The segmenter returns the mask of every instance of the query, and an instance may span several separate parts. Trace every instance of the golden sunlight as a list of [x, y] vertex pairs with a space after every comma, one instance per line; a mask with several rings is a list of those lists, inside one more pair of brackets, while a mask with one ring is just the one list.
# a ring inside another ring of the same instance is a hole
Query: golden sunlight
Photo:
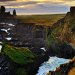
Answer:
[[48, 0], [33, 0], [31, 1], [36, 1], [41, 2], [46, 1]]
[[19, 2], [25, 1], [24, 2], [32, 1], [30, 0], [15, 0]]
[[33, 1], [41, 2], [46, 1], [52, 1], [56, 2], [65, 1], [63, 0], [15, 0], [18, 1], [26, 1], [24, 2]]
[[[24, 2], [28, 2], [28, 1], [44, 2], [44, 1], [47, 1], [47, 0], [15, 0], [19, 2], [25, 1]], [[49, 1], [49, 0], [48, 0]]]

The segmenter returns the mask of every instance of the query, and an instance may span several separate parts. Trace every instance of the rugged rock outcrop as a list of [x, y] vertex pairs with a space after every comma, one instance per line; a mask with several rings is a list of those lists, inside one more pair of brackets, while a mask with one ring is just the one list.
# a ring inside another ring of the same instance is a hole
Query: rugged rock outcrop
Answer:
[[[48, 36], [48, 44], [50, 48], [48, 49], [50, 50], [54, 51], [52, 52], [56, 54], [54, 55], [59, 55], [60, 53], [60, 56], [67, 57], [66, 54], [68, 54], [68, 56], [72, 57], [74, 56], [75, 54], [74, 55], [75, 51], [75, 47], [74, 49], [75, 43], [75, 30], [74, 32], [75, 28], [75, 15], [74, 17], [75, 13], [75, 9], [74, 11], [75, 7], [71, 7], [70, 10], [71, 11], [67, 13], [66, 16], [53, 25], [51, 32]], [[69, 44], [64, 46], [63, 43], [65, 43], [66, 41], [66, 44]], [[71, 48], [69, 51], [69, 46]], [[72, 51], [74, 52], [72, 54], [71, 50]], [[73, 56], [70, 56], [72, 55], [73, 55]]]
[[8, 17], [4, 18], [0, 18], [0, 25], [1, 35], [4, 40], [6, 37], [11, 37], [12, 38], [9, 42], [16, 46], [25, 47], [33, 47], [31, 46], [38, 47], [46, 47], [47, 45], [46, 39], [47, 37], [47, 30], [49, 27], [44, 26], [36, 25], [36, 23], [23, 23], [17, 19], [16, 19], [13, 17], [6, 18]]
[[69, 58], [67, 59], [72, 58], [75, 56], [75, 47], [74, 49], [73, 45], [65, 43], [64, 43], [50, 47], [48, 51], [48, 55], [53, 56], [61, 57], [65, 58]]
[[13, 37], [15, 36], [20, 42], [25, 44], [26, 45], [33, 46], [37, 46], [38, 48], [38, 46], [42, 47], [46, 46], [46, 35], [47, 37], [46, 28], [48, 27], [40, 26], [36, 26], [36, 24], [34, 23], [18, 23], [15, 27], [14, 31], [13, 32], [15, 33]]
[[13, 75], [14, 74], [13, 70], [14, 72], [13, 68], [14, 70], [13, 62], [12, 64], [11, 59], [10, 61], [8, 57], [7, 59], [7, 56], [0, 54], [0, 75]]
[[70, 14], [73, 16], [75, 16], [75, 6], [74, 6], [70, 8]]
[[13, 10], [14, 12], [13, 16], [10, 12], [11, 11], [7, 12], [6, 13], [6, 8], [3, 6], [1, 6], [0, 9], [0, 16], [1, 18], [8, 17], [12, 17], [16, 16], [16, 11]]

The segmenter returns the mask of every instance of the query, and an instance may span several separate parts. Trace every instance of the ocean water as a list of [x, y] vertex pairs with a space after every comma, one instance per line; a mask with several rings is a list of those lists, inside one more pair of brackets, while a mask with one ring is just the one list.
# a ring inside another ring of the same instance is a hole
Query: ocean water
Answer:
[[67, 63], [70, 61], [69, 59], [59, 58], [55, 56], [53, 57], [49, 57], [49, 60], [45, 62], [42, 64], [41, 65], [39, 68], [38, 73], [35, 75], [47, 75], [45, 74], [49, 73], [49, 71], [55, 71], [57, 67], [58, 67], [62, 64]]

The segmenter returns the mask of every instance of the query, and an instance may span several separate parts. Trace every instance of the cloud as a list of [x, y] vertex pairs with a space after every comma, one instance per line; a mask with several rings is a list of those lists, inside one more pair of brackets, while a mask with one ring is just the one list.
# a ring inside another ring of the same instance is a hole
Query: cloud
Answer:
[[16, 1], [14, 0], [0, 0], [0, 2], [9, 1]]
[[[58, 13], [62, 12], [66, 12], [69, 11], [69, 7], [72, 6], [74, 6], [75, 4], [75, 0], [0, 0], [0, 5], [4, 5], [7, 9], [7, 10], [11, 10], [16, 9], [18, 13], [28, 13], [26, 12], [31, 13], [50, 13], [57, 12], [55, 13], [59, 12]], [[1, 2], [4, 1], [6, 2]]]
[[16, 10], [18, 14], [48, 14], [61, 13], [67, 13], [65, 12], [69, 11], [69, 7], [65, 6], [66, 5], [61, 5], [60, 7], [59, 3], [57, 6], [55, 3], [46, 3], [42, 4], [34, 3], [36, 4], [31, 4], [23, 5], [23, 7], [20, 6], [20, 7], [15, 6], [11, 6], [14, 8], [10, 9], [8, 8], [6, 9], [13, 11], [11, 10], [15, 8], [13, 7], [15, 7]]
[[29, 2], [18, 2], [14, 3], [16, 2], [10, 3], [5, 5], [6, 8], [23, 8], [21, 9], [26, 8], [30, 8], [28, 9], [32, 8], [38, 4], [37, 2], [31, 1]]
[[[50, 4], [48, 3], [55, 5], [53, 4], [57, 5], [61, 5], [74, 6], [75, 4], [75, 0], [0, 0], [0, 5], [5, 5], [10, 8], [13, 7], [17, 8], [16, 7], [16, 6], [23, 7], [26, 5], [33, 4], [31, 5], [36, 4]], [[6, 1], [4, 2], [1, 1]]]
[[37, 2], [29, 1], [31, 2], [15, 2], [7, 4], [7, 6], [16, 6], [27, 5], [32, 4], [30, 5], [35, 4], [37, 4]]

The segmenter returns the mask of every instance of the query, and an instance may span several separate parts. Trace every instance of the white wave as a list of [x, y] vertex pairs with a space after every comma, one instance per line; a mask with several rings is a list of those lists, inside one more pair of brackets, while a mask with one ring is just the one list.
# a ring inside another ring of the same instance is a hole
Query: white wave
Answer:
[[7, 25], [12, 26], [16, 26], [10, 23]]
[[1, 30], [6, 32], [7, 34], [8, 32], [8, 30], [6, 29], [1, 29]]
[[0, 52], [1, 54], [2, 46], [2, 45], [0, 45]]
[[0, 42], [1, 45], [3, 43], [1, 42]]
[[7, 24], [3, 22], [1, 23], [0, 24]]
[[58, 67], [62, 64], [70, 62], [69, 61], [69, 59], [59, 58], [55, 56], [56, 57], [50, 57], [48, 61], [43, 63], [39, 68], [38, 73], [35, 75], [46, 75], [46, 74], [50, 72], [48, 71], [55, 71], [57, 67]]
[[5, 39], [9, 41], [13, 38], [9, 37], [7, 38]]
[[11, 30], [9, 27], [7, 30]]
[[9, 28], [7, 29], [0, 29], [5, 32], [9, 35], [10, 33], [7, 31], [12, 29]]
[[11, 23], [1, 22], [0, 24], [12, 26], [16, 26], [15, 25]]
[[39, 48], [41, 49], [46, 52], [46, 51], [45, 47], [41, 47], [43, 48]]

